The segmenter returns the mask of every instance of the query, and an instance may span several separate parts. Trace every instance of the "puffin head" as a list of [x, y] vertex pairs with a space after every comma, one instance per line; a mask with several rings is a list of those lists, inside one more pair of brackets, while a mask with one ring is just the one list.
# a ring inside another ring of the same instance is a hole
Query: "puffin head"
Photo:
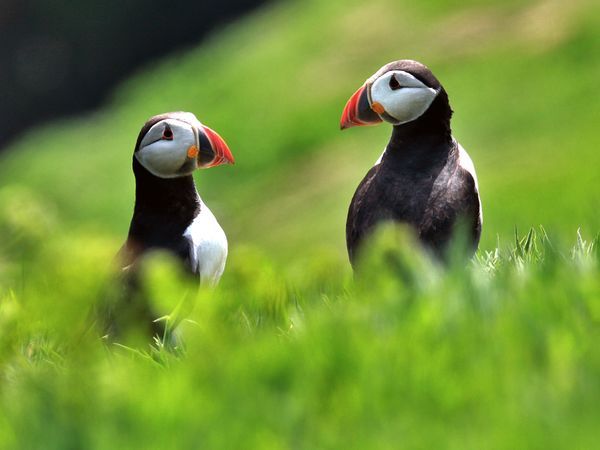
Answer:
[[436, 115], [443, 121], [449, 121], [452, 112], [449, 105], [446, 93], [438, 80], [426, 66], [416, 61], [410, 60], [399, 60], [385, 65], [372, 76], [354, 93], [345, 106], [341, 119], [340, 126], [342, 130], [355, 126], [373, 125], [385, 121], [397, 126], [413, 122], [425, 115], [431, 110]]
[[234, 164], [234, 159], [232, 154], [224, 140], [214, 131], [201, 123], [191, 112], [172, 112], [151, 117], [143, 126], [138, 137], [134, 153], [134, 160], [154, 176], [161, 178], [175, 178], [189, 175], [198, 168], [208, 168], [223, 164]]

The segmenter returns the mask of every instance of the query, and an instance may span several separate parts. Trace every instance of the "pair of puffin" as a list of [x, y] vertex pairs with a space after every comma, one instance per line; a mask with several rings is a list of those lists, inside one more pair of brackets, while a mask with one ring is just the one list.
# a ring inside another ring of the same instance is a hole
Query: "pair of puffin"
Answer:
[[[393, 125], [392, 136], [383, 153], [359, 185], [350, 204], [346, 229], [347, 244], [350, 261], [354, 266], [361, 246], [378, 224], [388, 221], [406, 224], [413, 228], [424, 246], [442, 259], [460, 221], [466, 224], [472, 249], [476, 250], [481, 233], [482, 217], [477, 181], [472, 161], [451, 133], [450, 121], [452, 112], [446, 91], [427, 67], [413, 60], [401, 60], [384, 65], [358, 89], [345, 106], [341, 120], [341, 128], [376, 124], [385, 121]], [[227, 239], [216, 219], [197, 193], [192, 175], [196, 169], [234, 163], [234, 159], [226, 143], [215, 131], [204, 125], [191, 113], [176, 112], [151, 117], [142, 127], [134, 151], [133, 166], [136, 182], [136, 200], [128, 237], [122, 252], [123, 265], [129, 266], [148, 250], [164, 249], [178, 256], [190, 271], [206, 283], [213, 285], [218, 282], [224, 270], [227, 254]]]

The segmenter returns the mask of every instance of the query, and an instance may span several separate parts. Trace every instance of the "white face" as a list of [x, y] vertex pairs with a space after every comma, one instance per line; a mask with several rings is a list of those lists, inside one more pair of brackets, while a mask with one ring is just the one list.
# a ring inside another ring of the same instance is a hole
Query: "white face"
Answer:
[[391, 121], [386, 116], [382, 115], [381, 118], [396, 125], [403, 124], [414, 120], [420, 117], [429, 107], [437, 95], [439, 91], [435, 89], [428, 87], [412, 75], [404, 71], [394, 70], [386, 73], [379, 78], [371, 85], [370, 95], [371, 105], [373, 109], [381, 115], [381, 106], [388, 115], [392, 117], [395, 121]]
[[[135, 156], [142, 166], [155, 176], [163, 178], [174, 178], [188, 175], [198, 168], [197, 156], [200, 146], [198, 140], [198, 132], [191, 124], [173, 117], [161, 121], [152, 126], [140, 143], [139, 150], [135, 152]], [[191, 123], [196, 122], [200, 125], [196, 118], [191, 115], [195, 119]]]

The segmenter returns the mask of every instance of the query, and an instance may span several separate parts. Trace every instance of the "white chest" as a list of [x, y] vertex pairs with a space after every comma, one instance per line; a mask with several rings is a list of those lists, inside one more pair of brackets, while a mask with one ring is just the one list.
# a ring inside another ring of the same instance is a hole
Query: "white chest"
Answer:
[[470, 173], [473, 178], [475, 184], [475, 188], [479, 202], [479, 218], [481, 225], [483, 222], [483, 214], [482, 210], [481, 199], [479, 193], [478, 179], [476, 174], [474, 165], [470, 157], [466, 151], [459, 142], [458, 144], [457, 142], [459, 151], [459, 165], [465, 170]]
[[190, 259], [193, 271], [200, 276], [202, 284], [215, 285], [217, 284], [224, 271], [228, 250], [228, 245], [225, 233], [208, 207], [201, 201], [201, 210], [199, 214], [185, 231], [183, 235], [188, 241], [190, 245]]

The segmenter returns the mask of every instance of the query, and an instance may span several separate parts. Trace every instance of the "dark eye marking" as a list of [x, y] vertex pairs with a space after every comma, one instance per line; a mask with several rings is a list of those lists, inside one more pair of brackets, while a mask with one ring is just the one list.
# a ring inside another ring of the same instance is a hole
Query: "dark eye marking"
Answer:
[[390, 78], [389, 83], [389, 87], [393, 90], [397, 90], [402, 88], [402, 87], [394, 75], [393, 74]]
[[171, 129], [168, 125], [166, 125], [163, 131], [162, 138], [164, 140], [173, 140], [173, 133]]

